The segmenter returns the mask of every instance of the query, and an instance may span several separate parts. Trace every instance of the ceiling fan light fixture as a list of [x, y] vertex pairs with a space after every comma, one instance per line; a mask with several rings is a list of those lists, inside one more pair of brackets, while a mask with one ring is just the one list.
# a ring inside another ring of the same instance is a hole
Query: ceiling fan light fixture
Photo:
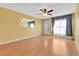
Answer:
[[43, 16], [47, 16], [47, 13], [44, 13]]
[[52, 16], [52, 13], [50, 12], [54, 11], [52, 9], [47, 11], [47, 9], [40, 9], [41, 12], [43, 12], [37, 15], [49, 16]]

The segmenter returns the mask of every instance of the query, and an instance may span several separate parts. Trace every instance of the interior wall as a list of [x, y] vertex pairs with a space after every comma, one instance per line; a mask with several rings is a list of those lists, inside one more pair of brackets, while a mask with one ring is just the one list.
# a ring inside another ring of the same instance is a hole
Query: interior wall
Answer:
[[[37, 34], [41, 35], [42, 33], [42, 20], [36, 18], [31, 16], [20, 13], [13, 11], [3, 8], [0, 7], [0, 43], [9, 41], [14, 40], [18, 38], [26, 37], [34, 35], [39, 35]], [[19, 20], [20, 17], [24, 17], [28, 19], [26, 20], [31, 19], [35, 20], [35, 28], [33, 29], [28, 28], [20, 27]]]
[[79, 53], [79, 4], [77, 4], [76, 8], [77, 6], [75, 13], [75, 39], [76, 47]]
[[72, 34], [74, 41], [75, 39], [75, 14], [72, 14]]

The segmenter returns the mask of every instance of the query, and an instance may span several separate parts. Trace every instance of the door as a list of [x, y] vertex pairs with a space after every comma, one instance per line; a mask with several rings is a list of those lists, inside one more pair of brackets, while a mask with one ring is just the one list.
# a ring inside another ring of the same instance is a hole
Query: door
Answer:
[[48, 19], [49, 20], [44, 20], [43, 25], [43, 34], [46, 35], [50, 35], [50, 20]]

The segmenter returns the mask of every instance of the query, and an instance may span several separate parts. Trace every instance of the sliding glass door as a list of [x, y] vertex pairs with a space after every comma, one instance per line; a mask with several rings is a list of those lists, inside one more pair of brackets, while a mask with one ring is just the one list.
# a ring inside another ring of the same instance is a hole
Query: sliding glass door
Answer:
[[54, 35], [66, 35], [66, 22], [67, 24], [66, 19], [62, 19], [60, 20], [55, 20], [54, 27], [53, 26]]
[[53, 31], [53, 35], [64, 36], [72, 36], [72, 15], [65, 15], [63, 16], [53, 17], [52, 20], [52, 26], [53, 30], [52, 33]]

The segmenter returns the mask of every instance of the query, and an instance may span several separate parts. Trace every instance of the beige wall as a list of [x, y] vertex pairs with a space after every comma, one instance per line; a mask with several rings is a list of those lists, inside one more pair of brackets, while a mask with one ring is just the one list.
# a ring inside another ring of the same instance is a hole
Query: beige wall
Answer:
[[75, 13], [75, 39], [76, 47], [79, 53], [79, 4], [77, 4], [77, 7]]
[[[42, 34], [42, 20], [40, 20], [36, 18], [31, 16], [25, 15], [24, 14], [13, 11], [3, 8], [0, 8], [0, 43], [9, 41], [14, 40], [17, 38], [27, 37], [33, 35]], [[22, 16], [28, 18], [28, 19], [26, 20], [31, 19], [35, 20], [35, 29], [26, 28], [20, 27], [19, 18], [22, 17]]]
[[74, 41], [75, 39], [75, 14], [72, 14], [72, 34]]

